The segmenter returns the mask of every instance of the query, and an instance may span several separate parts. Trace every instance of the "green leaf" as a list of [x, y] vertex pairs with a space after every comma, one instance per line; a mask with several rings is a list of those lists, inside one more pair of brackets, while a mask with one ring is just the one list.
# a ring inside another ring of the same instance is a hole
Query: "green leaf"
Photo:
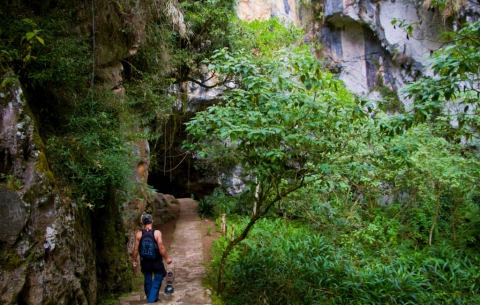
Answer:
[[331, 173], [331, 170], [329, 165], [327, 164], [322, 164], [321, 163], [320, 168], [324, 174], [328, 174]]
[[450, 97], [451, 99], [453, 93], [451, 89], [447, 89], [444, 93], [445, 98], [446, 100], [450, 100]]
[[36, 35], [36, 39], [43, 45], [44, 45], [44, 41], [41, 37], [37, 36]]
[[36, 36], [37, 35], [33, 32], [27, 32], [25, 35], [26, 39], [30, 41], [32, 38]]

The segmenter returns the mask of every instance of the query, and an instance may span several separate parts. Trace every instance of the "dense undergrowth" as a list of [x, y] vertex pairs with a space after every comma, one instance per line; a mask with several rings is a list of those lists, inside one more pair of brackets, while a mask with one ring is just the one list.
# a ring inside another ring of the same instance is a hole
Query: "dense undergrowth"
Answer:
[[[152, 200], [145, 181], [135, 181], [134, 170], [143, 163], [139, 141], [155, 141], [163, 134], [161, 128], [173, 113], [176, 96], [171, 93], [172, 86], [180, 84], [197, 73], [201, 61], [216, 49], [229, 45], [233, 1], [208, 0], [201, 5], [195, 1], [81, 1], [71, 0], [49, 1], [14, 0], [3, 3], [0, 12], [0, 86], [8, 89], [12, 86], [20, 87], [36, 122], [35, 137], [45, 143], [45, 154], [56, 185], [55, 192], [73, 208], [88, 209], [87, 215], [92, 219], [92, 238], [98, 251], [94, 251], [96, 256], [99, 303], [106, 297], [129, 290], [132, 273], [125, 249], [125, 228], [120, 211], [130, 200]], [[8, 181], [19, 181], [11, 167], [2, 165], [0, 177], [11, 177]]]
[[[240, 163], [245, 171], [241, 174], [243, 192], [236, 196], [226, 196], [232, 186], [228, 182], [200, 202], [201, 217], [226, 214], [230, 232], [214, 244], [209, 280], [217, 290], [219, 303], [236, 304], [479, 304], [480, 281], [479, 233], [480, 228], [478, 131], [478, 78], [478, 59], [478, 23], [466, 23], [459, 33], [449, 32], [444, 36], [457, 38], [453, 45], [434, 53], [430, 62], [436, 76], [420, 79], [405, 90], [413, 99], [413, 109], [390, 117], [378, 105], [344, 93], [344, 86], [318, 65], [312, 65], [305, 46], [298, 39], [293, 48], [275, 39], [275, 30], [258, 37], [278, 50], [258, 51], [255, 38], [244, 52], [218, 51], [208, 62], [210, 69], [235, 81], [237, 86], [225, 94], [223, 103], [199, 114], [188, 123], [187, 129], [193, 139], [184, 146], [195, 151], [200, 165], [226, 173], [233, 164]], [[261, 24], [251, 24], [251, 28], [261, 29]]]
[[[423, 79], [409, 87], [414, 110], [389, 117], [374, 104], [354, 96], [310, 54], [318, 45], [305, 44], [302, 31], [294, 27], [283, 27], [277, 19], [247, 24], [231, 18], [234, 1], [145, 1], [137, 8], [138, 16], [131, 15], [132, 2], [95, 1], [91, 4], [77, 1], [26, 1], [14, 0], [0, 11], [0, 74], [3, 86], [20, 83], [38, 124], [40, 135], [46, 144], [48, 159], [60, 189], [76, 203], [94, 209], [96, 217], [114, 195], [125, 194], [119, 203], [141, 195], [131, 179], [134, 166], [139, 160], [132, 144], [139, 140], [155, 141], [162, 135], [164, 122], [174, 113], [172, 87], [185, 81], [202, 79], [205, 67], [236, 86], [225, 91], [220, 104], [201, 113], [188, 124], [191, 142], [186, 144], [203, 167], [215, 173], [228, 173], [241, 162], [244, 193], [235, 197], [225, 196], [220, 189], [200, 202], [202, 216], [227, 214], [228, 223], [236, 225], [236, 236], [221, 239], [214, 245], [211, 278], [223, 301], [232, 304], [478, 304], [480, 224], [478, 182], [480, 177], [477, 139], [478, 117], [478, 99], [478, 23], [467, 24], [456, 37], [454, 32], [447, 35], [456, 45], [435, 52], [431, 65], [437, 77]], [[122, 62], [124, 95], [113, 95], [99, 71], [113, 62]], [[106, 276], [100, 277], [105, 284], [103, 293], [129, 290], [111, 286]], [[138, 43], [139, 50], [134, 57], [127, 56], [129, 49]], [[454, 113], [445, 105], [458, 101]], [[223, 278], [215, 283], [219, 272], [223, 270]], [[252, 230], [241, 236], [244, 227]]]
[[[337, 193], [316, 187], [299, 193], [283, 201], [265, 218], [257, 222], [246, 239], [233, 250], [225, 266], [224, 282], [226, 287], [219, 302], [223, 304], [442, 304], [477, 304], [480, 300], [480, 259], [475, 241], [478, 230], [475, 226], [478, 210], [472, 212], [466, 226], [461, 231], [467, 235], [452, 238], [451, 216], [447, 216], [449, 206], [443, 205], [435, 236], [437, 241], [432, 245], [428, 245], [429, 230], [433, 216], [426, 206], [408, 208], [403, 204], [375, 205], [359, 204], [346, 189]], [[250, 220], [244, 208], [248, 203], [243, 196], [230, 197], [218, 189], [213, 196], [204, 198], [200, 204], [200, 212], [215, 218], [227, 212], [228, 234], [215, 241], [212, 247], [212, 260], [209, 270], [209, 281], [215, 286], [222, 254], [234, 235], [238, 236]], [[219, 217], [216, 224], [220, 226]]]
[[[341, 229], [334, 223], [327, 224], [320, 230], [301, 222], [293, 222], [278, 218], [268, 218], [258, 222], [255, 228], [244, 242], [234, 250], [228, 261], [225, 278], [227, 285], [224, 296], [225, 304], [421, 304], [479, 304], [478, 256], [444, 243], [430, 247], [413, 247], [398, 240], [392, 240], [386, 231], [392, 231], [390, 220], [376, 221], [379, 231], [366, 229], [373, 224], [367, 222], [345, 225]], [[211, 267], [213, 274], [218, 267], [219, 257], [228, 242], [222, 238], [216, 241], [213, 251], [214, 257]], [[248, 222], [243, 218], [232, 217], [228, 219], [238, 229]]]

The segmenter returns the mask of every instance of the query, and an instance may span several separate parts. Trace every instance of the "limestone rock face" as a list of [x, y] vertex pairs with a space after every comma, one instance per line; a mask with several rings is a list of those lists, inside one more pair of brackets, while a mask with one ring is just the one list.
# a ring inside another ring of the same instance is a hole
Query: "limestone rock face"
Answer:
[[1, 255], [0, 276], [0, 304], [44, 304], [48, 303], [63, 304], [94, 304], [96, 300], [96, 280], [94, 251], [88, 224], [88, 214], [79, 210], [68, 201], [60, 198], [54, 183], [54, 177], [48, 166], [42, 141], [38, 134], [34, 118], [24, 98], [21, 88], [14, 85], [0, 90], [0, 251]]
[[178, 217], [178, 211], [172, 210], [172, 201], [177, 200], [171, 195], [158, 193], [154, 195], [153, 219], [154, 219], [155, 223], [165, 223], [169, 221]]
[[241, 0], [238, 5], [237, 14], [240, 19], [250, 22], [256, 19], [261, 20], [267, 20], [274, 16], [286, 21], [291, 22], [297, 25], [298, 22], [296, 6], [296, 0]]
[[271, 9], [269, 3], [262, 1], [254, 1], [242, 0], [238, 5], [238, 15], [240, 19], [250, 22], [256, 19], [261, 20], [268, 20], [271, 16]]
[[[441, 17], [435, 13], [406, 0], [391, 1], [349, 0], [345, 1], [335, 0], [326, 0], [324, 10], [324, 22], [320, 38], [329, 59], [335, 64], [340, 77], [353, 92], [364, 96], [379, 89], [379, 86], [386, 86], [390, 89], [396, 91], [403, 87], [406, 83], [415, 79], [422, 74], [421, 70], [424, 66], [426, 57], [434, 50], [441, 46], [436, 40], [443, 29]], [[405, 20], [406, 23], [416, 23], [415, 29], [410, 37], [405, 30], [397, 25], [391, 25], [394, 18]]]
[[122, 79], [123, 66], [121, 62], [119, 62], [115, 65], [109, 66], [107, 66], [99, 70], [99, 76], [102, 80], [102, 88], [104, 91], [113, 90], [117, 90], [123, 88], [122, 86], [122, 82], [123, 78]]
[[[363, 96], [378, 97], [382, 88], [397, 92], [407, 83], [416, 79], [422, 75], [426, 57], [434, 50], [441, 46], [437, 41], [441, 32], [445, 30], [442, 12], [427, 8], [408, 0], [390, 0], [386, 1], [364, 0], [344, 0], [306, 1], [244, 0], [239, 2], [238, 9], [239, 18], [247, 21], [267, 19], [271, 16], [276, 16], [305, 28], [308, 36], [304, 40], [309, 44], [313, 42], [320, 43], [322, 47], [320, 57], [324, 57], [332, 72], [336, 73], [353, 92]], [[394, 18], [415, 26], [412, 35], [408, 35], [404, 29], [391, 23]], [[478, 7], [467, 7], [464, 12], [478, 12]], [[409, 100], [401, 99], [408, 107]]]
[[[177, 96], [179, 100], [187, 99], [188, 103], [187, 111], [193, 113], [204, 110], [208, 107], [219, 102], [219, 99], [223, 94], [226, 88], [225, 86], [215, 86], [220, 80], [206, 70], [202, 76], [204, 78], [197, 81], [203, 85], [190, 81], [182, 83], [180, 86], [176, 86], [173, 91]], [[230, 83], [225, 85], [231, 87], [235, 85]], [[179, 109], [182, 107], [181, 103], [177, 105]]]

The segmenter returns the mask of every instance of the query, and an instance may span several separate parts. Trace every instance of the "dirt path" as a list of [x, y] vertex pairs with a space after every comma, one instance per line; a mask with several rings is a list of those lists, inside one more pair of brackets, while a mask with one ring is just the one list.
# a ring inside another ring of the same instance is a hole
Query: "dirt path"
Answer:
[[[201, 282], [205, 275], [203, 263], [202, 240], [202, 228], [201, 221], [198, 216], [198, 204], [192, 199], [185, 198], [183, 199], [178, 199], [180, 207], [179, 219], [176, 222], [175, 228], [169, 249], [167, 249], [167, 254], [174, 262], [167, 266], [167, 270], [173, 271], [175, 278], [174, 284], [175, 292], [168, 296], [163, 293], [164, 281], [161, 289], [160, 300], [157, 304], [173, 305], [186, 304], [199, 304], [210, 305], [211, 301], [209, 296], [209, 292], [204, 289]], [[147, 304], [142, 285], [136, 285], [135, 291], [129, 297], [123, 297], [119, 299], [120, 304], [125, 305], [134, 305]], [[166, 240], [170, 236], [165, 236]]]

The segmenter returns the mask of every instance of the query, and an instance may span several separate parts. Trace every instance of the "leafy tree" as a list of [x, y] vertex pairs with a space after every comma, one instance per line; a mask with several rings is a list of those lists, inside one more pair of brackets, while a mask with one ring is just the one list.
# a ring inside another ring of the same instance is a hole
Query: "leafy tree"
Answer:
[[[463, 22], [458, 19], [459, 29], [448, 29], [440, 38], [446, 43], [429, 57], [425, 72], [426, 76], [408, 85], [404, 91], [408, 97], [414, 99], [413, 107], [408, 113], [396, 115], [380, 120], [380, 127], [390, 135], [397, 133], [404, 135], [393, 138], [389, 143], [385, 152], [385, 160], [381, 161], [385, 180], [393, 186], [392, 192], [408, 194], [405, 204], [410, 206], [401, 210], [409, 214], [410, 232], [414, 238], [423, 243], [433, 244], [434, 239], [453, 239], [457, 243], [465, 243], [476, 238], [471, 229], [478, 226], [478, 208], [475, 202], [476, 194], [478, 156], [475, 150], [478, 138], [480, 90], [479, 84], [480, 70], [480, 22]], [[430, 3], [441, 9], [445, 17], [454, 16], [460, 7], [455, 8], [452, 1], [438, 0]], [[407, 24], [402, 21], [399, 26], [404, 27], [409, 35], [414, 30], [414, 24]], [[391, 24], [397, 24], [398, 20], [393, 20]]]
[[[478, 138], [478, 127], [480, 123], [480, 119], [478, 106], [480, 102], [480, 22], [467, 22], [458, 31], [450, 30], [441, 35], [446, 44], [436, 51], [428, 60], [426, 71], [433, 71], [433, 76], [427, 76], [407, 86], [405, 90], [407, 97], [414, 99], [413, 109], [409, 113], [395, 116], [389, 122], [388, 130], [395, 132], [401, 132], [405, 127], [409, 127], [420, 122], [431, 121], [438, 123], [442, 130], [442, 136], [456, 140], [460, 137], [465, 136], [469, 139], [473, 137]], [[413, 30], [413, 25], [405, 25], [408, 32]], [[447, 118], [442, 120], [438, 118]]]
[[184, 15], [184, 20], [187, 27], [187, 36], [177, 38], [176, 53], [175, 59], [177, 62], [174, 74], [175, 78], [180, 82], [189, 80], [194, 81], [194, 76], [196, 76], [200, 70], [202, 61], [212, 55], [213, 51], [225, 47], [229, 47], [235, 38], [232, 34], [233, 29], [231, 25], [234, 13], [235, 1], [231, 0], [207, 0], [203, 1], [181, 1], [180, 7]]
[[402, 197], [402, 216], [409, 215], [406, 221], [411, 225], [405, 227], [408, 236], [423, 244], [433, 245], [434, 241], [439, 242], [451, 240], [458, 244], [464, 243], [475, 235], [471, 230], [471, 226], [478, 222], [478, 206], [474, 203], [474, 199], [477, 195], [476, 186], [478, 182], [478, 157], [476, 153], [467, 151], [460, 144], [452, 143], [441, 137], [433, 135], [429, 125], [421, 124], [390, 140], [383, 153], [383, 157], [377, 166], [379, 179], [388, 185], [391, 196], [398, 198]]
[[304, 37], [304, 32], [299, 28], [291, 24], [286, 25], [282, 24], [282, 21], [275, 17], [274, 17], [264, 21], [254, 20], [252, 22], [236, 21], [233, 31], [235, 38], [232, 42], [234, 50], [245, 50], [261, 60], [265, 57], [271, 57], [275, 56], [278, 50], [293, 45], [301, 45]]
[[340, 173], [354, 179], [371, 169], [364, 161], [350, 157], [363, 149], [368, 156], [368, 143], [374, 127], [370, 119], [339, 80], [335, 79], [331, 74], [322, 72], [322, 67], [309, 52], [281, 51], [273, 59], [256, 62], [252, 57], [241, 52], [231, 54], [224, 49], [215, 53], [209, 64], [209, 69], [234, 80], [235, 84], [228, 85], [222, 103], [197, 114], [187, 125], [187, 130], [194, 140], [185, 144], [201, 160], [209, 163], [224, 162], [231, 157], [244, 168], [244, 177], [249, 188], [256, 191], [255, 199], [251, 203], [252, 207], [256, 204], [254, 212], [242, 233], [231, 242], [223, 253], [218, 276], [218, 286], [220, 293], [223, 289], [222, 275], [225, 262], [231, 250], [246, 237], [250, 229], [257, 220], [265, 216], [273, 206], [289, 194], [314, 181], [322, 181], [332, 174]]

